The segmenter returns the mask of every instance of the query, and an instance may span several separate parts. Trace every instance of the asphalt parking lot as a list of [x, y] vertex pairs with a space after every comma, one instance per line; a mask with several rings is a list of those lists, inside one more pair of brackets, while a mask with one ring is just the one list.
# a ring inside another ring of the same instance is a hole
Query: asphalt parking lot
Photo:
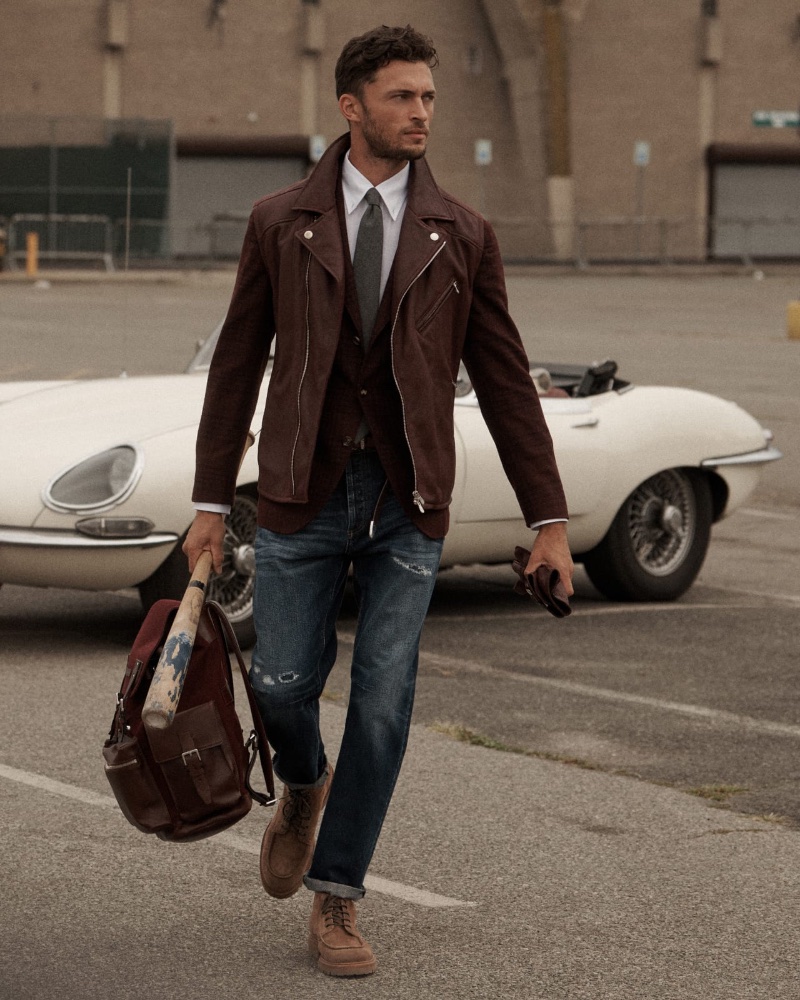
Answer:
[[[0, 590], [0, 783], [4, 901], [0, 924], [0, 997], [32, 998], [328, 996], [364, 992], [376, 997], [671, 998], [796, 997], [800, 795], [797, 618], [800, 607], [800, 399], [796, 387], [800, 344], [785, 337], [786, 302], [800, 297], [799, 277], [790, 273], [640, 276], [537, 274], [514, 270], [508, 279], [511, 304], [532, 358], [575, 362], [615, 357], [626, 379], [704, 389], [738, 401], [774, 431], [786, 459], [770, 467], [746, 508], [715, 528], [709, 557], [694, 588], [676, 605], [618, 605], [603, 601], [580, 573], [573, 617], [558, 623], [514, 596], [507, 568], [465, 567], [442, 573], [425, 630], [411, 749], [373, 868], [362, 922], [379, 957], [379, 973], [368, 983], [331, 983], [317, 974], [301, 949], [307, 900], [268, 901], [259, 886], [254, 856], [265, 819], [255, 812], [229, 834], [198, 846], [154, 844], [128, 827], [109, 802], [99, 756], [121, 670], [141, 614], [135, 593], [93, 594], [5, 587]], [[233, 275], [185, 274], [178, 280], [31, 284], [0, 282], [0, 379], [47, 378], [179, 371], [225, 309]], [[341, 655], [323, 706], [333, 749], [343, 721], [354, 610], [348, 602], [340, 621]]]

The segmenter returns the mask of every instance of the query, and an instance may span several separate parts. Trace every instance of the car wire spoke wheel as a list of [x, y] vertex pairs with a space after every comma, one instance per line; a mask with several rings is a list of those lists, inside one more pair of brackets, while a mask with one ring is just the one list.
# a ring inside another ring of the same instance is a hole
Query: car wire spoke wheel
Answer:
[[694, 538], [696, 520], [694, 491], [688, 479], [676, 470], [668, 470], [653, 477], [636, 489], [628, 500], [627, 509], [628, 528], [636, 561], [649, 573], [659, 577], [669, 575], [683, 562]]
[[677, 599], [688, 589], [697, 577], [707, 552], [714, 515], [710, 483], [707, 475], [694, 469], [676, 468], [657, 473], [638, 485], [620, 507], [605, 536], [595, 548], [579, 557], [591, 581], [604, 596], [612, 600], [639, 601], [667, 601]]
[[257, 503], [251, 496], [240, 493], [236, 497], [230, 513], [226, 520], [226, 530], [223, 545], [223, 565], [221, 574], [212, 576], [207, 596], [221, 605], [232, 625], [252, 618], [255, 574], [255, 557], [254, 546], [257, 527]]

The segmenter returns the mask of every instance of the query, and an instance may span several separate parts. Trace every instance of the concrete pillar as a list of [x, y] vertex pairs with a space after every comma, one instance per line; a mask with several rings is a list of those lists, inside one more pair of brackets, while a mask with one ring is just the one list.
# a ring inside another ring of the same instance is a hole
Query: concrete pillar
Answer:
[[[538, 189], [539, 195], [535, 200], [546, 200], [547, 191], [542, 191], [545, 171], [544, 131], [545, 127], [540, 69], [541, 54], [536, 21], [530, 0], [483, 0], [482, 7], [502, 61], [502, 73], [508, 89], [510, 110], [525, 178], [525, 186], [530, 190]], [[531, 218], [533, 232], [544, 220]]]
[[800, 301], [790, 301], [787, 306], [787, 334], [788, 338], [800, 341]]
[[546, 87], [546, 113], [547, 187], [549, 214], [553, 237], [554, 253], [558, 260], [572, 259], [574, 252], [574, 187], [572, 178], [567, 39], [562, 4], [557, 0], [546, 0], [542, 9], [542, 34], [544, 53], [544, 71]]
[[[698, 118], [698, 150], [700, 162], [697, 173], [698, 180], [695, 203], [698, 222], [704, 223], [708, 218], [710, 210], [709, 195], [709, 180], [705, 157], [707, 149], [714, 141], [716, 129], [717, 72], [722, 56], [722, 38], [719, 18], [702, 16], [700, 23], [699, 46]], [[706, 225], [699, 224], [697, 238], [697, 256], [703, 260], [706, 255]]]
[[103, 75], [103, 117], [109, 119], [121, 118], [123, 113], [122, 70], [122, 52], [118, 50], [108, 50], [104, 52]]
[[320, 82], [319, 64], [325, 41], [325, 25], [323, 12], [319, 4], [305, 0], [301, 5], [301, 49], [299, 73], [300, 99], [300, 131], [309, 136], [316, 134], [319, 130], [319, 104]]
[[121, 118], [123, 113], [123, 94], [122, 79], [123, 57], [124, 51], [128, 44], [129, 28], [129, 19], [128, 0], [107, 0], [106, 12], [103, 76], [103, 113], [105, 118]]

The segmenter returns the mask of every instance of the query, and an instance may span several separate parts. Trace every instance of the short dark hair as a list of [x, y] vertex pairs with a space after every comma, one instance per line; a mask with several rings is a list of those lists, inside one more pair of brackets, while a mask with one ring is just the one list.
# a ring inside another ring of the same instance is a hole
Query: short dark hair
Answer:
[[373, 80], [378, 70], [393, 61], [424, 62], [432, 69], [438, 65], [438, 57], [431, 39], [415, 30], [409, 24], [405, 27], [391, 27], [383, 25], [347, 41], [337, 61], [335, 70], [336, 92], [337, 98], [346, 93], [352, 93], [361, 98], [363, 85]]

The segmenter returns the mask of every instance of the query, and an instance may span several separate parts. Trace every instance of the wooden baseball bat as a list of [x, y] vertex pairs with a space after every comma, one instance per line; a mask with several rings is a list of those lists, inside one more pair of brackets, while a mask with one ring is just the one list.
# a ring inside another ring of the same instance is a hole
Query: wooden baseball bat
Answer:
[[[204, 550], [199, 557], [164, 645], [151, 682], [142, 712], [142, 719], [146, 729], [167, 729], [173, 721], [184, 685], [212, 567], [212, 553]], [[242, 456], [242, 463], [248, 449], [255, 439], [251, 431], [248, 436]]]

